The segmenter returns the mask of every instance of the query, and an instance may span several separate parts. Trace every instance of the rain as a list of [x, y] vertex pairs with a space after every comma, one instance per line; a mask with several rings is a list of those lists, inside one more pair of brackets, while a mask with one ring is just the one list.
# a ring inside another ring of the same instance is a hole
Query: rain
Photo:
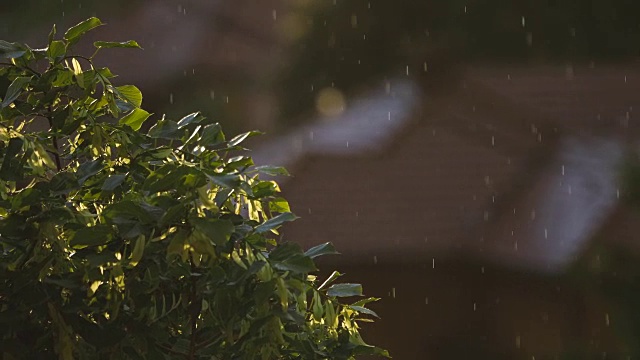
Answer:
[[249, 141], [255, 163], [288, 167], [292, 177], [275, 176], [298, 219], [282, 229], [282, 241], [298, 242], [304, 249], [330, 240], [341, 254], [319, 262], [321, 278], [335, 269], [345, 274], [344, 279], [363, 284], [365, 295], [382, 299], [371, 307], [382, 317], [362, 331], [367, 342], [386, 348], [395, 359], [546, 359], [637, 358], [640, 354], [640, 321], [638, 316], [640, 261], [640, 156], [638, 144], [640, 126], [632, 109], [640, 107], [639, 29], [637, 22], [640, 5], [631, 2], [519, 1], [367, 1], [209, 0], [169, 1], [26, 0], [4, 4], [0, 12], [0, 39], [32, 42], [45, 37], [52, 21], [63, 29], [89, 16], [98, 16], [110, 25], [90, 35], [91, 39], [138, 40], [144, 50], [104, 56], [121, 83], [139, 83], [148, 111], [175, 119], [196, 110], [221, 123], [228, 135], [256, 129], [266, 133]]

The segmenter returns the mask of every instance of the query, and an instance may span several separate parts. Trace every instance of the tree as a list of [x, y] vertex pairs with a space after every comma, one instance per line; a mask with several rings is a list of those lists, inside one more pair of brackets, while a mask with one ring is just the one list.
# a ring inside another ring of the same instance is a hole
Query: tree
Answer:
[[107, 48], [140, 48], [136, 42], [95, 42], [95, 53], [88, 57], [72, 54], [72, 48], [85, 33], [103, 24], [96, 18], [91, 18], [67, 30], [59, 40], [54, 26], [45, 49], [34, 49], [24, 44], [0, 41], [0, 209], [0, 354], [6, 359], [53, 357], [72, 359], [351, 359], [360, 354], [388, 355], [384, 350], [365, 344], [359, 333], [359, 322], [377, 314], [365, 307], [373, 297], [346, 304], [343, 299], [363, 295], [360, 284], [333, 283], [341, 274], [337, 272], [320, 282], [313, 258], [337, 252], [329, 242], [304, 251], [297, 244], [277, 242], [278, 227], [295, 219], [275, 180], [262, 180], [260, 176], [288, 175], [284, 168], [256, 165], [244, 154], [243, 141], [259, 132], [252, 131], [227, 139], [219, 125], [195, 112], [175, 121], [162, 117], [147, 131], [140, 130], [151, 114], [142, 109], [142, 93], [133, 85], [114, 86], [110, 69], [93, 66], [96, 53]]

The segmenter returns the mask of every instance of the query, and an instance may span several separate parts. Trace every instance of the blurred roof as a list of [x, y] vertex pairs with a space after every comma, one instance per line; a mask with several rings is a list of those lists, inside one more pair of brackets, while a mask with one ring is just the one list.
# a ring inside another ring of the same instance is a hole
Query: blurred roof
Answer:
[[[418, 100], [403, 130], [389, 133], [394, 141], [381, 141], [377, 150], [362, 154], [310, 154], [295, 167], [293, 178], [283, 187], [293, 209], [302, 218], [285, 228], [285, 237], [308, 246], [331, 240], [344, 255], [340, 261], [365, 263], [411, 261], [430, 263], [439, 257], [456, 253], [490, 260], [497, 263], [543, 271], [554, 271], [568, 264], [614, 211], [619, 194], [616, 171], [623, 154], [625, 137], [637, 128], [633, 120], [633, 108], [640, 109], [638, 66], [565, 67], [473, 68], [468, 70], [457, 92], [434, 99], [414, 93]], [[339, 130], [341, 118], [332, 122]]]

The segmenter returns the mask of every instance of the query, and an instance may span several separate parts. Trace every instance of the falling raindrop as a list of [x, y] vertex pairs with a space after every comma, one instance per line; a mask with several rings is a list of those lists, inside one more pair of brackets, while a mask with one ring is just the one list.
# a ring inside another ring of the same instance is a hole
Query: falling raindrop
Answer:
[[425, 297], [425, 305], [428, 305], [429, 303], [429, 298], [427, 297]]
[[608, 328], [610, 325], [610, 318], [608, 313], [606, 313], [605, 316], [605, 323]]
[[378, 263], [378, 259], [377, 256], [373, 256], [373, 263], [376, 264]]
[[396, 289], [394, 286], [391, 291], [392, 297], [393, 298], [395, 299], [396, 297]]
[[169, 103], [172, 104], [174, 103], [174, 97], [173, 93], [170, 93], [169, 98]]
[[432, 258], [432, 269], [435, 269], [435, 258]]
[[274, 21], [277, 20], [277, 12], [274, 8], [272, 11], [272, 17]]

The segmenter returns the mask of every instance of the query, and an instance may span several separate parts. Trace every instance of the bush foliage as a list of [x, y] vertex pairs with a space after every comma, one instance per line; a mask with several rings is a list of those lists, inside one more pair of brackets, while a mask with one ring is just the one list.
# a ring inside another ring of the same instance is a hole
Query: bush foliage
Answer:
[[276, 182], [258, 177], [288, 174], [281, 167], [257, 166], [244, 154], [243, 141], [258, 132], [249, 132], [227, 139], [218, 124], [194, 112], [176, 121], [161, 117], [146, 131], [140, 130], [151, 114], [141, 108], [143, 94], [133, 85], [114, 86], [110, 69], [93, 66], [96, 53], [105, 48], [139, 48], [136, 42], [95, 42], [95, 53], [88, 57], [72, 54], [72, 48], [86, 32], [102, 24], [97, 18], [90, 18], [57, 37], [54, 26], [46, 47], [38, 50], [23, 44], [0, 41], [0, 315], [0, 353], [4, 359], [50, 358], [77, 359], [352, 359], [359, 354], [388, 355], [384, 350], [365, 344], [359, 334], [358, 322], [376, 315], [364, 305], [377, 299], [364, 298], [349, 304], [342, 299], [363, 295], [359, 284], [333, 283], [341, 275], [337, 272], [320, 282], [313, 258], [337, 252], [329, 242], [304, 251], [297, 244], [277, 242], [279, 226], [295, 219]]

